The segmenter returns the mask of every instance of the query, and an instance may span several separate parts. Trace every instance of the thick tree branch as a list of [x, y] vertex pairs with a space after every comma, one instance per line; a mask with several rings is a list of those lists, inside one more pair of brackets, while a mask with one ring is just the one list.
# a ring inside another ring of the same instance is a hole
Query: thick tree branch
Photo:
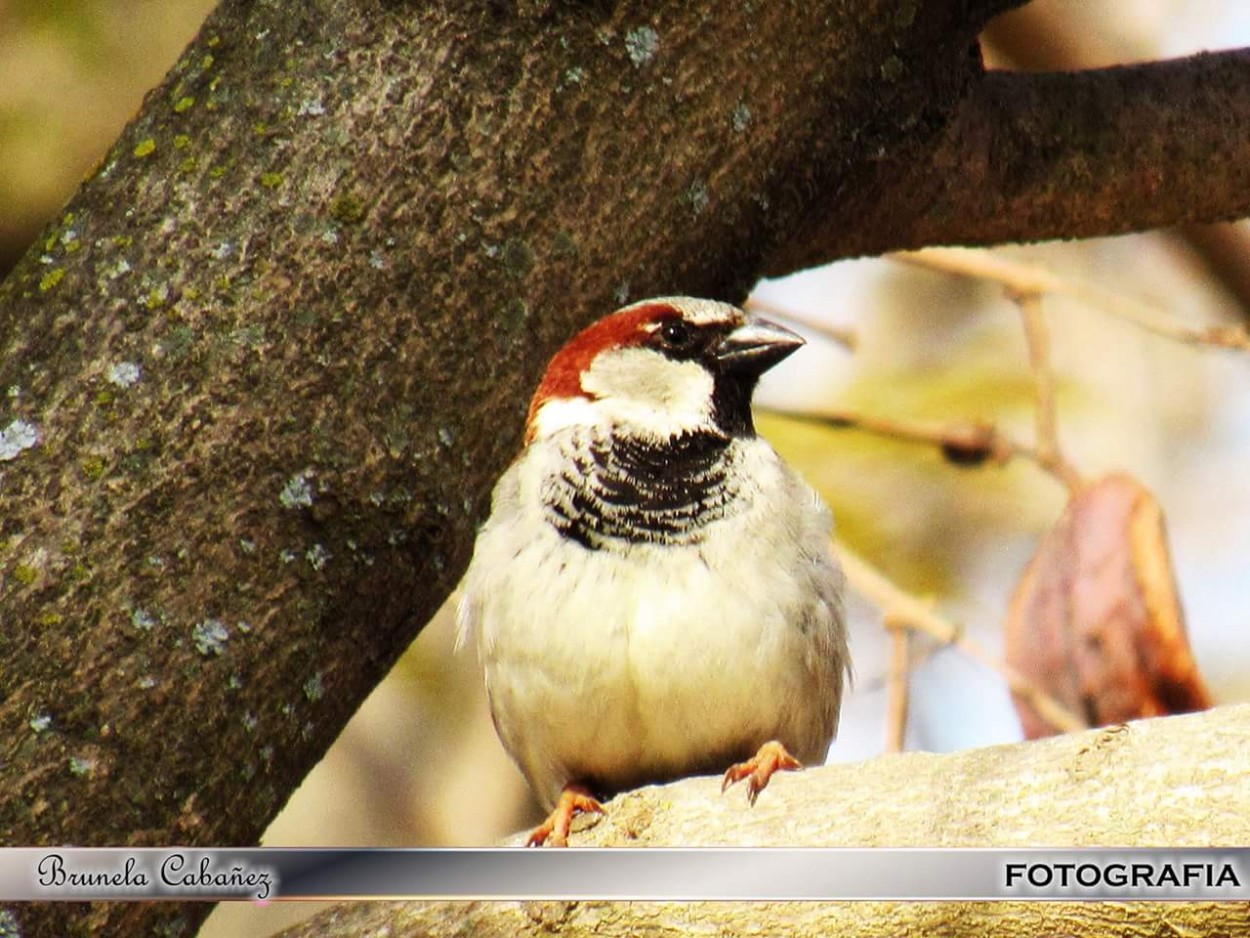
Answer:
[[969, 244], [1105, 235], [1187, 221], [1222, 221], [1250, 214], [1250, 49], [1161, 62], [1072, 73], [1026, 74], [992, 72], [963, 105], [937, 158], [947, 188], [915, 223], [916, 242], [956, 241]]
[[1141, 65], [1064, 73], [987, 72], [953, 113], [942, 140], [910, 175], [881, 180], [879, 215], [866, 226], [848, 226], [836, 207], [800, 264], [841, 256], [941, 244], [973, 245], [1110, 235], [1187, 222], [1217, 222], [1250, 215], [1250, 50], [1238, 50]]
[[[775, 778], [752, 810], [735, 791], [721, 796], [717, 779], [701, 778], [624, 794], [609, 804], [607, 819], [570, 841], [575, 846], [742, 845], [1011, 847], [1048, 846], [1236, 847], [1250, 841], [1250, 706], [1241, 706], [1072, 734], [1043, 741], [936, 755], [915, 752], [881, 757], [862, 764], [832, 766]], [[289, 938], [380, 933], [438, 935], [463, 934], [468, 921], [474, 934], [542, 936], [557, 922], [562, 936], [667, 935], [695, 931], [722, 934], [750, 933], [765, 936], [838, 934], [861, 938], [905, 934], [1101, 936], [1146, 933], [1242, 934], [1250, 925], [1246, 904], [900, 903], [543, 903], [366, 903], [339, 907], [285, 933]]]
[[1118, 938], [1128, 935], [1243, 935], [1250, 926], [1250, 910], [1242, 903], [1135, 902], [1131, 903], [979, 902], [913, 903], [854, 902], [806, 903], [729, 903], [475, 902], [420, 906], [415, 904], [363, 904], [341, 907], [321, 915], [308, 925], [283, 932], [285, 938], [324, 936], [419, 935], [425, 938], [459, 938], [465, 934], [493, 938], [593, 938], [670, 938], [689, 934], [750, 935], [759, 938], [816, 938], [832, 934], [848, 938], [893, 938], [900, 935], [991, 936], [998, 938]]
[[[1012, 67], [1038, 71], [1073, 70], [1120, 63], [1141, 58], [1141, 51], [1119, 34], [1089, 28], [1088, 18], [1066, 15], [1060, 7], [1031, 4], [992, 20], [983, 36], [997, 56], [1006, 58]], [[1243, 315], [1250, 316], [1250, 233], [1244, 225], [1219, 223], [1204, 224], [1185, 222], [1170, 233], [1208, 267], [1212, 274], [1241, 305]]]

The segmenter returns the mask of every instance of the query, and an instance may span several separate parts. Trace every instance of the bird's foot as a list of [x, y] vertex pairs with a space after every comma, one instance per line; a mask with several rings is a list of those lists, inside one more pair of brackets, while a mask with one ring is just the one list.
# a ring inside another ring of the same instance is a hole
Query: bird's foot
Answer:
[[747, 794], [749, 804], [754, 805], [759, 793], [766, 787], [772, 775], [778, 771], [793, 771], [803, 769], [802, 764], [790, 754], [780, 742], [773, 740], [763, 744], [754, 757], [746, 761], [732, 765], [723, 775], [722, 792], [743, 779], [749, 779]]
[[598, 800], [594, 798], [585, 786], [574, 784], [567, 784], [563, 789], [552, 812], [530, 835], [526, 842], [527, 847], [547, 846], [556, 847], [567, 847], [570, 828], [573, 817], [579, 813], [605, 813], [603, 807]]

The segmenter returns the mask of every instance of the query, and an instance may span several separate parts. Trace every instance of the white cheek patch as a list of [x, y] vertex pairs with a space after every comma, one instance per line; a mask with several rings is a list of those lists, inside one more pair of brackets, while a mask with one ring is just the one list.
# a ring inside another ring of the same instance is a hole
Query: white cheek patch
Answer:
[[580, 398], [553, 398], [542, 404], [533, 419], [533, 431], [535, 439], [546, 439], [565, 428], [594, 425], [604, 417], [589, 399]]
[[595, 408], [603, 416], [666, 436], [677, 430], [706, 426], [710, 424], [714, 379], [703, 366], [695, 362], [677, 362], [649, 349], [628, 348], [605, 351], [597, 356], [581, 379], [582, 389], [595, 400]]

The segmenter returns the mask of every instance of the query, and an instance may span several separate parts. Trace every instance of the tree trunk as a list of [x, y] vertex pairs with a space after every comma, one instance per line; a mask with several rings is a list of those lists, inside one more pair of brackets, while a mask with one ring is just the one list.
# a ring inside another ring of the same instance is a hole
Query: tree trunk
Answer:
[[[943, 754], [909, 753], [775, 777], [752, 809], [739, 789], [721, 795], [717, 778], [700, 778], [624, 793], [607, 806], [607, 815], [597, 826], [571, 839], [571, 846], [781, 846], [1074, 847], [1095, 845], [1193, 847], [1241, 846], [1250, 840], [1250, 708], [1244, 704], [1195, 715], [1151, 720], [1033, 742]], [[1245, 902], [893, 902], [663, 902], [425, 902], [344, 904], [282, 933], [287, 938], [384, 934], [545, 936], [668, 936], [676, 934], [827, 935], [870, 938], [898, 935], [992, 935], [1016, 938], [1063, 935], [1075, 938], [1156, 934], [1236, 935], [1250, 933], [1250, 910]]]
[[[226, 0], [65, 211], [0, 287], [0, 739], [0, 837], [19, 844], [251, 844], [458, 579], [495, 477], [518, 445], [527, 396], [547, 356], [578, 326], [627, 300], [670, 291], [737, 299], [759, 276], [825, 257], [914, 243], [914, 215], [932, 202], [948, 218], [952, 129], [984, 84], [974, 39], [987, 17], [1020, 1], [831, 0], [823, 4], [659, 4]], [[25, 934], [192, 927], [209, 909], [193, 904], [27, 908], [16, 913]], [[1246, 210], [1250, 185], [1231, 170], [1206, 182], [1226, 181], [1223, 199], [1196, 201], [1194, 211], [1224, 217]], [[1090, 211], [1112, 231], [1134, 225], [1132, 213], [1110, 219], [1104, 203]], [[1219, 166], [1250, 134], [1212, 154]]]

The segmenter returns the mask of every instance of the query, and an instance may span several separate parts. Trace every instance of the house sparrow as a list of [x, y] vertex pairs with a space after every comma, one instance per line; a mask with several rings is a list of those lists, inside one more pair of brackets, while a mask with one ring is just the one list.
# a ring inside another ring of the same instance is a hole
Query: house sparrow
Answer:
[[459, 609], [458, 645], [475, 636], [493, 719], [501, 741], [551, 815], [530, 837], [529, 844], [564, 845], [575, 813], [603, 811], [597, 799], [644, 784], [727, 769], [722, 788], [746, 778], [751, 803], [774, 772], [824, 758], [836, 730], [848, 653], [842, 605], [843, 577], [829, 551], [831, 516], [817, 494], [755, 433], [749, 404], [758, 378], [804, 343], [795, 333], [723, 303], [683, 297], [648, 300], [625, 308], [584, 329], [554, 356], [529, 406], [523, 449], [495, 487], [491, 514], [478, 534]]

